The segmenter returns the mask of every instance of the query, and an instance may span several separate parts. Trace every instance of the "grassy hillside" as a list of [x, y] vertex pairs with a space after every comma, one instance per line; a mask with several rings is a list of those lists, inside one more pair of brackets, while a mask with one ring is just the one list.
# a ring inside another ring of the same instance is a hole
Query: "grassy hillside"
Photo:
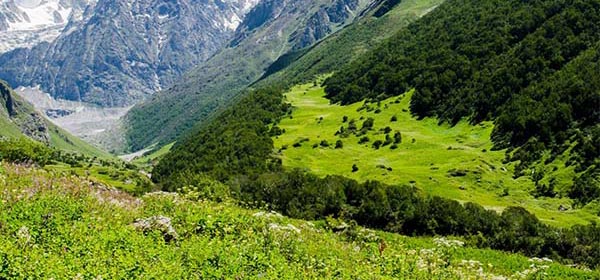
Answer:
[[175, 144], [176, 143], [171, 143], [169, 144], [155, 149], [143, 154], [142, 156], [133, 159], [132, 162], [140, 166], [150, 169], [160, 161], [160, 159], [170, 152], [170, 151]]
[[[279, 149], [284, 166], [288, 168], [305, 168], [321, 176], [336, 174], [361, 181], [376, 180], [390, 184], [413, 184], [427, 193], [462, 201], [476, 202], [488, 208], [499, 210], [511, 205], [522, 205], [547, 223], [562, 226], [598, 221], [598, 205], [591, 205], [583, 209], [572, 209], [573, 200], [566, 198], [566, 193], [575, 174], [573, 166], [565, 168], [562, 160], [538, 169], [538, 173], [546, 171], [548, 177], [558, 178], [555, 184], [560, 195], [556, 198], [534, 198], [535, 184], [529, 176], [513, 178], [514, 164], [504, 164], [505, 150], [493, 151], [490, 135], [494, 127], [491, 122], [483, 122], [475, 127], [463, 121], [454, 126], [441, 125], [433, 118], [418, 120], [412, 116], [409, 109], [412, 92], [375, 103], [359, 103], [347, 106], [331, 105], [322, 88], [311, 85], [297, 86], [284, 95], [294, 108], [291, 116], [282, 120], [277, 126], [286, 132], [274, 139], [275, 148]], [[355, 121], [358, 131], [367, 118], [374, 119], [374, 127], [363, 134], [359, 132], [345, 136], [336, 134], [342, 126], [347, 132], [350, 122]], [[401, 143], [394, 144], [397, 131], [401, 136]], [[377, 140], [383, 144], [378, 149], [373, 146]], [[336, 148], [336, 141], [341, 141], [343, 148]], [[570, 210], [560, 211], [561, 205]], [[385, 146], [387, 136], [391, 141]], [[363, 137], [369, 138], [360, 143]], [[358, 168], [353, 171], [353, 164]]]
[[3, 115], [0, 115], [0, 127], [1, 135], [7, 137], [17, 138], [18, 137], [22, 137], [23, 135], [19, 128], [12, 122], [9, 119], [9, 118]]
[[116, 157], [102, 150], [91, 145], [77, 137], [64, 130], [53, 124], [47, 121], [48, 126], [50, 135], [50, 145], [53, 147], [64, 151], [78, 153], [91, 157], [95, 157], [103, 159], [116, 159]]
[[8, 101], [7, 99], [15, 95], [10, 95], [9, 87], [0, 81], [0, 91], [4, 91], [1, 93], [7, 96], [0, 96], [0, 135], [6, 137], [16, 138], [24, 136], [17, 124], [11, 120], [10, 115], [7, 109]]
[[290, 219], [274, 213], [242, 209], [227, 202], [217, 204], [200, 200], [193, 191], [183, 195], [160, 193], [151, 193], [138, 198], [110, 188], [99, 187], [92, 182], [75, 177], [2, 163], [0, 167], [0, 233], [0, 278], [109, 279], [179, 279], [202, 278], [287, 279], [577, 279], [591, 279], [600, 277], [599, 272], [566, 267], [547, 260], [527, 258], [519, 255], [463, 247], [462, 242], [449, 239], [415, 238], [363, 229], [334, 220], [311, 222]]
[[[434, 11], [334, 74], [325, 84], [328, 99], [345, 104], [352, 104], [366, 99], [377, 100], [400, 95], [411, 89], [415, 90], [410, 105], [411, 113], [422, 118], [434, 116], [444, 122], [454, 124], [464, 119], [476, 124], [485, 121], [494, 121], [496, 125], [491, 135], [496, 148], [519, 148], [509, 159], [520, 163], [515, 168], [515, 174], [522, 175], [533, 172], [532, 167], [542, 161], [547, 165], [561, 155], [570, 156], [559, 160], [579, 173], [572, 180], [567, 195], [583, 205], [600, 198], [600, 125], [600, 81], [597, 74], [600, 57], [600, 1], [562, 0], [544, 1], [450, 0], [445, 2]], [[536, 176], [551, 181], [538, 171]]]

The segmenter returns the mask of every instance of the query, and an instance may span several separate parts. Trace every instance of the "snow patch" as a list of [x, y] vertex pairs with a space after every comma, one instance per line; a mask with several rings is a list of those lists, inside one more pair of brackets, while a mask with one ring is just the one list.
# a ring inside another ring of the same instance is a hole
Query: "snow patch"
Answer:
[[[0, 53], [6, 52], [18, 48], [30, 48], [39, 43], [44, 42], [50, 42], [57, 38], [63, 31], [70, 21], [81, 19], [83, 12], [83, 7], [74, 4], [75, 1], [53, 0], [0, 0], [0, 14], [5, 22], [0, 22], [0, 26], [4, 26], [0, 30]], [[95, 0], [82, 0], [79, 2], [90, 4], [95, 2]]]

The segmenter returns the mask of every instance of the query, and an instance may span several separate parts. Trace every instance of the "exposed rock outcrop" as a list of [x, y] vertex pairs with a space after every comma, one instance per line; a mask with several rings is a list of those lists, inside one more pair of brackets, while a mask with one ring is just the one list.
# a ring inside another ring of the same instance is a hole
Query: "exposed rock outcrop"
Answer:
[[133, 227], [137, 230], [144, 232], [146, 234], [153, 231], [157, 231], [161, 233], [163, 237], [166, 242], [170, 242], [175, 240], [179, 238], [178, 234], [175, 230], [172, 225], [171, 218], [163, 216], [155, 216], [144, 219], [138, 219], [133, 223]]

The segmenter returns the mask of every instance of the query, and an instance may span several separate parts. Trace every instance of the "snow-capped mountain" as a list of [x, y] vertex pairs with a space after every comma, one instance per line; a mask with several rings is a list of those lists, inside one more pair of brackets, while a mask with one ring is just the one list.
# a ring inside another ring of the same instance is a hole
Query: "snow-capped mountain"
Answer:
[[72, 20], [80, 19], [84, 11], [94, 0], [0, 0], [0, 53], [23, 47], [31, 47], [41, 42], [50, 42], [59, 36], [66, 25]]
[[[94, 3], [81, 4], [80, 0], [46, 0], [36, 1], [10, 0], [2, 5], [11, 12], [11, 20], [4, 20], [6, 30], [14, 30], [21, 26], [37, 26], [43, 22], [62, 28], [58, 37], [50, 42], [42, 42], [29, 49], [15, 49], [0, 55], [0, 76], [14, 87], [39, 85], [42, 90], [49, 93], [55, 98], [88, 102], [110, 107], [131, 105], [164, 88], [168, 87], [186, 71], [209, 58], [225, 46], [247, 14], [260, 0], [98, 0]], [[33, 21], [23, 10], [34, 16], [34, 11], [52, 11], [41, 7], [55, 7], [53, 19], [42, 17]], [[70, 17], [65, 26], [65, 18], [68, 13]], [[75, 3], [80, 3], [79, 8], [75, 9]]]

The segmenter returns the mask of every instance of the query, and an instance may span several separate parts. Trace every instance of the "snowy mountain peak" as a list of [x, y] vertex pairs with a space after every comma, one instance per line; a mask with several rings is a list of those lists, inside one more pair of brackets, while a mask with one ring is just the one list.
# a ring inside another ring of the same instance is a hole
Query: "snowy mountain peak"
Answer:
[[62, 29], [65, 27], [75, 10], [79, 15], [92, 0], [1, 0], [0, 5], [0, 53], [22, 47], [30, 47], [45, 41], [50, 42], [60, 35]]

